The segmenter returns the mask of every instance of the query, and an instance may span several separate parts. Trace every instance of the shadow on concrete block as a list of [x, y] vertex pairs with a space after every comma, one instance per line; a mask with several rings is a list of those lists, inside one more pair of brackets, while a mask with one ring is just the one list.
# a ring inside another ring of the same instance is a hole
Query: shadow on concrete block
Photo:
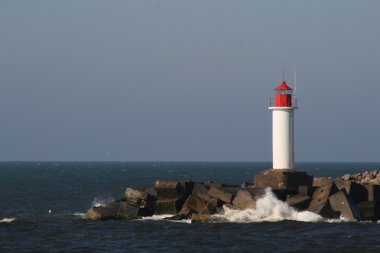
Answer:
[[254, 184], [255, 188], [265, 188], [269, 187], [273, 189], [286, 189], [286, 190], [298, 192], [299, 186], [312, 186], [313, 182], [313, 176], [307, 174], [306, 172], [293, 169], [270, 169], [263, 171], [254, 177]]

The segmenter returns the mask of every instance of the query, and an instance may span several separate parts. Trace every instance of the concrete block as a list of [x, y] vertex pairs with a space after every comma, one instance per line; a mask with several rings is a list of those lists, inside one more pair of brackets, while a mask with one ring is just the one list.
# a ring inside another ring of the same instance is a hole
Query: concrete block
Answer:
[[325, 203], [327, 202], [329, 197], [337, 192], [338, 190], [334, 182], [329, 182], [331, 183], [322, 186], [314, 190], [313, 194], [312, 199], [309, 206], [311, 207], [321, 205], [319, 204]]
[[345, 189], [349, 196], [357, 203], [359, 202], [368, 200], [368, 191], [364, 186], [354, 182], [345, 180], [337, 179], [338, 180], [334, 180], [334, 182], [336, 185], [338, 189], [338, 190]]
[[90, 220], [106, 220], [113, 219], [116, 217], [116, 213], [115, 209], [111, 207], [100, 206], [98, 207], [93, 207], [88, 210], [84, 216], [83, 219]]
[[290, 206], [291, 206], [299, 210], [303, 210], [308, 208], [311, 201], [311, 197], [307, 196], [297, 195], [293, 196], [291, 196], [287, 198], [285, 202]]
[[378, 203], [374, 201], [361, 201], [356, 205], [362, 216], [364, 220], [378, 220], [380, 217], [380, 203]]
[[339, 218], [340, 216], [340, 212], [335, 212], [330, 205], [331, 204], [327, 201], [328, 202], [321, 203], [317, 205], [311, 206], [307, 209], [306, 210], [320, 215], [321, 216], [325, 218]]
[[149, 188], [144, 191], [154, 199], [156, 199], [158, 196], [158, 192], [153, 188]]
[[208, 202], [204, 200], [195, 195], [190, 195], [188, 197], [183, 205], [180, 213], [186, 213], [190, 208], [192, 211], [192, 213], [201, 213], [207, 203]]
[[193, 186], [192, 195], [197, 196], [200, 198], [206, 200], [204, 201], [208, 201], [213, 198], [209, 195], [208, 194], [209, 189], [204, 186], [203, 184], [197, 183]]
[[160, 215], [165, 214], [169, 214], [176, 215], [181, 209], [186, 199], [184, 194], [179, 196], [160, 198], [160, 196], [159, 196], [154, 205], [154, 214]]
[[130, 188], [126, 188], [124, 195], [124, 198], [127, 203], [133, 206], [135, 206], [141, 208], [147, 208], [150, 206], [152, 198], [148, 193], [136, 189]]
[[265, 188], [269, 187], [273, 189], [283, 189], [299, 191], [298, 190], [299, 185], [312, 186], [313, 176], [309, 175], [305, 172], [292, 169], [270, 169], [262, 172], [254, 177], [254, 184], [255, 188]]
[[315, 187], [320, 187], [325, 185], [330, 184], [333, 182], [333, 179], [324, 177], [314, 177], [312, 186]]
[[133, 206], [123, 201], [114, 201], [116, 202], [111, 202], [106, 206], [113, 208], [115, 211], [115, 219], [126, 219], [130, 220], [131, 219], [135, 219], [140, 218], [140, 211], [141, 209], [139, 207]]
[[158, 180], [155, 182], [155, 186], [154, 188], [157, 192], [159, 197], [160, 196], [166, 196], [164, 197], [173, 196], [178, 196], [183, 190], [179, 182], [171, 180]]
[[313, 192], [315, 188], [308, 186], [299, 186], [298, 191], [298, 195], [303, 196], [307, 196], [312, 197], [313, 193]]
[[366, 188], [367, 192], [367, 200], [369, 201], [373, 201], [380, 202], [380, 185], [366, 184], [362, 185]]
[[254, 195], [249, 192], [249, 191], [242, 189], [238, 191], [238, 192], [232, 203], [233, 205], [234, 206], [242, 210], [250, 208], [255, 208], [256, 206], [256, 201]]
[[218, 199], [226, 203], [232, 204], [233, 194], [229, 192], [224, 189], [215, 187], [211, 187], [209, 191], [208, 190], [208, 195], [209, 195], [214, 198]]
[[214, 198], [210, 200], [209, 200], [204, 207], [199, 213], [202, 214], [214, 214], [219, 212], [219, 206], [221, 206], [221, 202], [218, 199]]
[[180, 186], [180, 188], [184, 191], [182, 192], [186, 195], [190, 195], [192, 192], [193, 188], [195, 184], [195, 182], [193, 182], [190, 180], [187, 181], [179, 182]]
[[345, 189], [342, 189], [337, 192], [329, 197], [329, 202], [333, 210], [336, 211], [340, 212], [342, 216], [349, 219], [353, 219], [358, 221], [362, 220], [362, 217], [359, 211], [355, 205], [355, 201], [350, 198]]

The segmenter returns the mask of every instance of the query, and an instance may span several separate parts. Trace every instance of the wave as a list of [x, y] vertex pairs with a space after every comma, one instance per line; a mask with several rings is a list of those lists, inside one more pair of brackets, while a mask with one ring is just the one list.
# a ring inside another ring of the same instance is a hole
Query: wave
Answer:
[[17, 219], [15, 218], [4, 218], [0, 220], [0, 223], [10, 223], [15, 221]]
[[286, 203], [277, 199], [273, 192], [268, 188], [265, 193], [263, 197], [257, 200], [255, 209], [238, 210], [227, 208], [229, 207], [224, 206], [224, 214], [220, 215], [215, 215], [222, 219], [231, 222], [245, 223], [254, 222], [276, 222], [285, 220], [289, 220], [307, 222], [319, 222], [324, 221], [324, 218], [319, 215], [312, 212], [306, 211], [297, 211], [295, 208], [291, 207]]

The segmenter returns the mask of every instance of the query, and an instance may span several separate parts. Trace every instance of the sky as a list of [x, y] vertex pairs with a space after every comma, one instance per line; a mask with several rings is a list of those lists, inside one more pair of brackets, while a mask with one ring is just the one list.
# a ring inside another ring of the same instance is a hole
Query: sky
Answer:
[[379, 162], [380, 92], [380, 1], [329, 0], [313, 1], [236, 0], [148, 1], [51, 0], [41, 1], [0, 0], [0, 161], [271, 161], [271, 113], [268, 109], [269, 98], [274, 96], [274, 89], [282, 80], [282, 69], [285, 62], [285, 80], [293, 86], [293, 67], [297, 67], [297, 93], [299, 109], [295, 113], [295, 139], [296, 161], [346, 162]]

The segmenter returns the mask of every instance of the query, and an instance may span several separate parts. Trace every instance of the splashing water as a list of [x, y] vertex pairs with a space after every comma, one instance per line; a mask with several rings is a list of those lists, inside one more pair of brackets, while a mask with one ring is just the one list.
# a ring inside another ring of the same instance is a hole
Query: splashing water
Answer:
[[10, 223], [15, 221], [17, 219], [13, 218], [4, 218], [0, 220], [0, 223]]
[[85, 213], [79, 212], [74, 212], [76, 213], [72, 213], [72, 215], [77, 216], [83, 218], [85, 215]]
[[225, 220], [232, 222], [239, 222], [243, 223], [254, 222], [275, 222], [285, 220], [290, 220], [308, 222], [319, 222], [324, 220], [320, 215], [307, 211], [298, 211], [287, 204], [277, 199], [273, 193], [270, 188], [267, 188], [265, 194], [263, 197], [257, 200], [256, 205], [256, 209], [236, 210], [231, 209], [227, 207], [223, 207], [225, 212], [223, 215], [217, 215]]
[[92, 202], [92, 205], [90, 206], [95, 207], [105, 206], [109, 203], [115, 200], [111, 197], [105, 198], [100, 197], [96, 197]]

